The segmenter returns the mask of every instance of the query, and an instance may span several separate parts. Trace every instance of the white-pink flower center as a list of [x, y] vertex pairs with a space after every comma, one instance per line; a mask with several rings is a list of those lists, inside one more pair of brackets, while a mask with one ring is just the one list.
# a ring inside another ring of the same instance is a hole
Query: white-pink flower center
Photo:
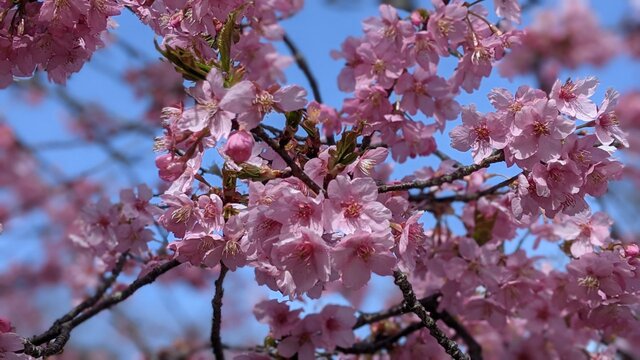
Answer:
[[534, 135], [539, 136], [546, 136], [550, 135], [550, 130], [548, 124], [548, 122], [544, 121], [535, 121], [533, 124], [533, 131]]
[[190, 206], [183, 206], [173, 211], [171, 216], [172, 220], [173, 220], [178, 223], [186, 222], [190, 219], [192, 212], [193, 208]]
[[302, 243], [297, 245], [295, 249], [295, 253], [298, 258], [304, 262], [308, 262], [311, 257], [313, 253], [314, 245], [309, 242], [304, 242]]
[[575, 93], [576, 87], [574, 83], [570, 80], [568, 80], [565, 84], [561, 86], [559, 93], [559, 98], [567, 102], [571, 101], [577, 98], [577, 96]]
[[345, 217], [351, 219], [358, 218], [360, 215], [363, 207], [362, 204], [352, 200], [353, 201], [343, 202], [341, 205], [343, 209]]
[[366, 262], [375, 253], [375, 249], [369, 241], [364, 241], [360, 243], [356, 249], [356, 253], [359, 258]]
[[262, 91], [261, 93], [257, 95], [255, 101], [254, 99], [254, 103], [258, 108], [261, 113], [267, 113], [271, 111], [275, 102], [274, 98], [272, 94], [266, 91]]

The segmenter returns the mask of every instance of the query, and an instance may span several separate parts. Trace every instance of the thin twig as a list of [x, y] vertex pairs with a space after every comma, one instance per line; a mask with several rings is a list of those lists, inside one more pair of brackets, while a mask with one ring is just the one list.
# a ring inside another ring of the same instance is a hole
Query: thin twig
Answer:
[[498, 151], [483, 160], [479, 163], [461, 167], [451, 173], [425, 180], [419, 180], [411, 182], [395, 184], [382, 185], [377, 188], [380, 193], [395, 191], [414, 189], [423, 189], [428, 187], [441, 185], [445, 183], [450, 183], [473, 173], [483, 168], [486, 168], [493, 164], [504, 160], [504, 154], [502, 151]]
[[409, 199], [411, 201], [420, 201], [425, 199], [429, 199], [433, 202], [452, 202], [456, 201], [467, 202], [477, 200], [482, 197], [489, 195], [496, 194], [503, 194], [501, 193], [497, 193], [497, 190], [509, 185], [518, 179], [521, 173], [516, 175], [490, 187], [486, 189], [473, 193], [459, 194], [436, 198], [434, 198], [428, 194], [421, 194], [410, 196]]
[[222, 302], [223, 295], [224, 293], [223, 284], [225, 276], [228, 271], [228, 269], [221, 261], [220, 268], [219, 278], [215, 282], [215, 293], [211, 303], [213, 311], [210, 340], [214, 355], [217, 360], [224, 360], [224, 348], [222, 343], [220, 334], [221, 330]]
[[[155, 281], [159, 276], [180, 265], [178, 260], [173, 259], [151, 269], [148, 273], [134, 281], [122, 291], [118, 291], [103, 299], [74, 318], [58, 326], [54, 326], [41, 335], [37, 335], [29, 339], [24, 339], [23, 341], [25, 348], [23, 352], [34, 357], [38, 357], [52, 355], [60, 352], [69, 339], [71, 330], [104, 310], [109, 308], [125, 300], [135, 293], [138, 289]], [[46, 345], [38, 346], [38, 345], [54, 340]]]
[[304, 74], [308, 81], [314, 97], [315, 101], [319, 103], [323, 103], [319, 88], [317, 81], [310, 68], [305, 58], [295, 44], [287, 34], [284, 34], [283, 39], [285, 44], [292, 54], [298, 66]]
[[292, 175], [296, 177], [302, 181], [313, 191], [318, 194], [322, 191], [320, 187], [303, 171], [289, 155], [286, 150], [281, 148], [277, 142], [266, 134], [262, 128], [258, 127], [251, 131], [262, 141], [268, 144], [285, 162], [291, 169]]
[[437, 326], [436, 322], [429, 314], [422, 304], [418, 301], [411, 285], [406, 275], [400, 271], [396, 270], [394, 273], [395, 284], [399, 287], [402, 292], [404, 300], [404, 306], [419, 317], [424, 325], [442, 348], [455, 360], [466, 360], [470, 358], [461, 351], [456, 342], [448, 338], [446, 334]]
[[408, 335], [425, 327], [422, 322], [415, 322], [397, 332], [397, 333], [374, 342], [359, 342], [348, 348], [339, 347], [335, 350], [345, 354], [373, 354], [382, 349], [390, 347], [402, 338]]
[[111, 274], [108, 278], [103, 275], [103, 280], [94, 294], [83, 301], [71, 310], [61, 317], [55, 320], [51, 328], [39, 336], [31, 338], [30, 341], [34, 344], [38, 345], [46, 341], [59, 334], [61, 325], [71, 320], [83, 311], [97, 303], [112, 285], [122, 270], [126, 261], [127, 254], [125, 253], [119, 257], [114, 267], [111, 271]]

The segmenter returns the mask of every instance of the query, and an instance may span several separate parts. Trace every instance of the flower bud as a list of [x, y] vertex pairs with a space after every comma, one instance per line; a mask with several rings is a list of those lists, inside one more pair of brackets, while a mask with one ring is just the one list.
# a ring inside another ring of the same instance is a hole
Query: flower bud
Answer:
[[184, 161], [178, 157], [171, 154], [165, 154], [157, 157], [155, 161], [156, 165], [159, 170], [159, 174], [160, 178], [166, 181], [170, 182], [176, 180], [184, 172], [186, 165]]
[[640, 256], [640, 246], [639, 246], [636, 244], [628, 244], [630, 245], [626, 245], [624, 249], [625, 257], [631, 258]]
[[254, 141], [253, 136], [248, 132], [244, 130], [240, 130], [231, 134], [228, 139], [224, 147], [224, 153], [231, 158], [234, 162], [238, 163], [242, 163], [250, 159], [252, 152]]
[[10, 321], [4, 318], [0, 317], [0, 334], [3, 333], [11, 332], [12, 328], [11, 323]]

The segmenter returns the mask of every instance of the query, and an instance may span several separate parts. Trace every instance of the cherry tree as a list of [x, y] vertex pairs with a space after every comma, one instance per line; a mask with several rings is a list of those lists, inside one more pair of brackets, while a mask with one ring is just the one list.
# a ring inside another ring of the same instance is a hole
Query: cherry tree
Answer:
[[[335, 105], [324, 101], [312, 67], [280, 24], [301, 11], [303, 0], [138, 1], [134, 0], [14, 0], [0, 4], [0, 86], [31, 103], [53, 98], [69, 110], [68, 126], [78, 140], [107, 154], [106, 161], [74, 175], [59, 170], [64, 161], [42, 155], [49, 147], [76, 147], [74, 141], [35, 145], [7, 122], [0, 122], [0, 240], [20, 249], [19, 230], [29, 231], [40, 240], [41, 261], [20, 261], [0, 266], [0, 359], [111, 357], [97, 352], [75, 353], [70, 343], [78, 328], [108, 312], [125, 322], [119, 331], [137, 343], [142, 358], [185, 359], [383, 358], [400, 359], [640, 359], [640, 243], [616, 196], [636, 196], [623, 185], [638, 183], [640, 91], [620, 92], [593, 75], [560, 77], [582, 65], [602, 66], [619, 56], [640, 57], [640, 26], [630, 17], [617, 32], [605, 29], [585, 1], [566, 0], [556, 9], [537, 12], [526, 27], [521, 19], [537, 2], [437, 0], [406, 12], [382, 3], [378, 15], [362, 20], [362, 33], [336, 44], [331, 56], [343, 65], [336, 82], [345, 99]], [[115, 29], [115, 17], [127, 11], [155, 33], [158, 61], [128, 70], [123, 80], [145, 104], [144, 119], [126, 119], [116, 110], [78, 99], [64, 87], [68, 79], [94, 62], [94, 53], [105, 46], [120, 46], [130, 59], [144, 56]], [[146, 346], [138, 322], [117, 314], [121, 304], [144, 289], [182, 283], [208, 294], [210, 309], [198, 318], [210, 328], [209, 335], [186, 333], [164, 348]], [[69, 288], [73, 300], [48, 323], [36, 304], [37, 290], [54, 287]], [[254, 343], [229, 342], [236, 321], [248, 319], [269, 329], [267, 336]], [[89, 176], [114, 163], [133, 185], [114, 192], [109, 180]], [[155, 157], [153, 181], [138, 181], [136, 156]], [[518, 89], [495, 88], [484, 94], [479, 89], [488, 77], [512, 78]], [[122, 138], [154, 139], [153, 148], [141, 155], [122, 145]], [[249, 292], [228, 291], [233, 282], [269, 290], [269, 299], [250, 299]], [[307, 79], [305, 84], [287, 83], [284, 68], [295, 64]], [[397, 178], [393, 164], [414, 163], [410, 174]], [[553, 248], [563, 259], [553, 262], [539, 247]], [[378, 299], [378, 311], [364, 311], [366, 300]], [[526, 84], [519, 75], [529, 75], [537, 84]], [[240, 309], [246, 303], [256, 304], [247, 312]], [[468, 162], [454, 160], [468, 153]]]

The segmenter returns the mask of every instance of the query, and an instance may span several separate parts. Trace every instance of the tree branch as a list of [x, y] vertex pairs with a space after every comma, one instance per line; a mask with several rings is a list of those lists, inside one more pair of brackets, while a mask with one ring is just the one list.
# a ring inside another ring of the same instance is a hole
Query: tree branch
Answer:
[[417, 299], [412, 287], [405, 274], [397, 270], [394, 273], [395, 284], [399, 287], [403, 294], [404, 300], [403, 304], [407, 310], [412, 312], [420, 318], [423, 325], [428, 329], [430, 333], [449, 355], [456, 360], [466, 360], [470, 358], [460, 350], [456, 342], [448, 338], [444, 332], [437, 326], [436, 322], [429, 314], [425, 308]]
[[503, 181], [488, 188], [474, 193], [460, 194], [436, 198], [432, 197], [431, 194], [421, 194], [413, 195], [409, 196], [409, 201], [421, 201], [427, 199], [434, 202], [451, 202], [458, 201], [467, 202], [476, 200], [487, 195], [496, 194], [496, 191], [504, 187], [509, 185], [515, 181], [522, 174], [520, 173], [516, 175]]
[[37, 345], [49, 340], [60, 333], [60, 327], [65, 323], [71, 320], [83, 311], [89, 308], [98, 302], [112, 285], [122, 270], [126, 261], [127, 254], [125, 253], [119, 257], [114, 267], [111, 271], [111, 274], [108, 278], [103, 276], [103, 280], [93, 296], [86, 299], [64, 315], [58, 319], [54, 321], [54, 323], [49, 330], [37, 337], [30, 338], [31, 342]]
[[[441, 320], [450, 328], [456, 331], [456, 333], [466, 344], [469, 350], [469, 355], [472, 360], [482, 360], [482, 349], [480, 345], [467, 330], [464, 326], [457, 321], [447, 310], [439, 311], [437, 310], [441, 294], [437, 293], [418, 300], [419, 303], [430, 313], [434, 320]], [[405, 314], [412, 311], [406, 307], [404, 303], [400, 303], [384, 311], [373, 313], [363, 313], [359, 316], [357, 321], [353, 328], [356, 329], [362, 326], [384, 320], [391, 317]]]
[[492, 163], [496, 163], [504, 160], [504, 154], [502, 151], [498, 151], [483, 160], [478, 164], [474, 164], [461, 167], [451, 173], [426, 180], [419, 180], [411, 182], [396, 184], [381, 185], [378, 188], [379, 193], [394, 191], [414, 189], [423, 189], [428, 187], [441, 185], [445, 183], [450, 183], [473, 173], [483, 168], [489, 167]]
[[283, 40], [285, 44], [293, 56], [298, 66], [306, 77], [312, 91], [315, 101], [319, 103], [323, 103], [319, 88], [317, 81], [310, 68], [305, 58], [295, 44], [287, 34], [283, 34]]
[[211, 331], [210, 340], [211, 344], [216, 360], [224, 360], [224, 347], [222, 343], [220, 334], [221, 330], [222, 303], [223, 293], [224, 295], [223, 283], [225, 276], [229, 269], [221, 262], [220, 265], [221, 266], [219, 276], [215, 283], [215, 293], [211, 303], [213, 310]]
[[277, 142], [273, 139], [268, 136], [262, 128], [256, 127], [251, 131], [262, 141], [268, 144], [285, 162], [291, 169], [292, 175], [296, 177], [302, 181], [313, 191], [318, 194], [322, 191], [320, 187], [303, 171], [289, 155], [285, 149], [281, 148]]
[[414, 332], [423, 328], [425, 325], [421, 322], [415, 322], [399, 331], [395, 334], [374, 342], [362, 342], [354, 344], [352, 347], [346, 348], [338, 347], [336, 350], [345, 354], [373, 354], [384, 348], [388, 348], [402, 338], [409, 335]]
[[[111, 307], [125, 300], [142, 287], [155, 281], [159, 276], [176, 267], [181, 263], [174, 259], [155, 267], [146, 274], [134, 281], [122, 291], [118, 291], [99, 301], [91, 307], [82, 312], [78, 312], [77, 316], [59, 325], [54, 325], [44, 333], [23, 341], [25, 348], [23, 352], [34, 357], [41, 357], [55, 354], [60, 352], [69, 339], [71, 330], [102, 311]], [[52, 340], [48, 345], [37, 346]]]

